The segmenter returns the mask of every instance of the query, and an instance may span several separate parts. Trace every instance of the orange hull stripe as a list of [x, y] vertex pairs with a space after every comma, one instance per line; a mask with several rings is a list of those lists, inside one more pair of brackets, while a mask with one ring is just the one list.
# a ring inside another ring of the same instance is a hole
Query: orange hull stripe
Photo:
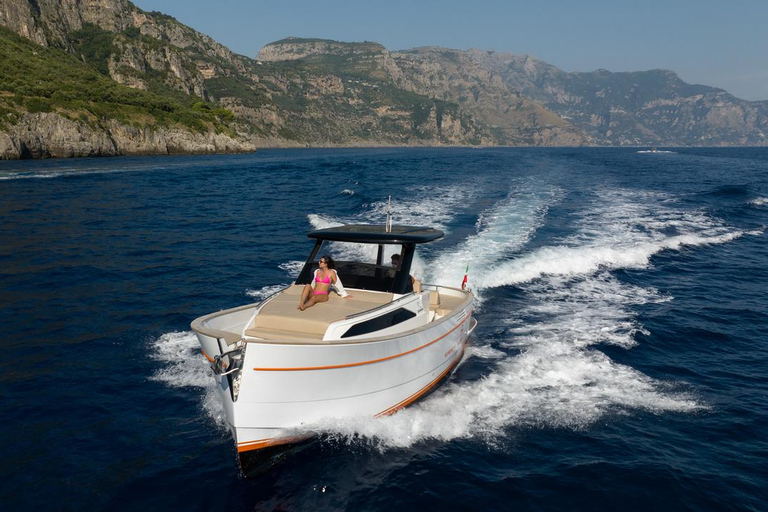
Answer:
[[[392, 407], [374, 416], [376, 418], [393, 414], [399, 410], [409, 405], [422, 396], [432, 388], [448, 373], [455, 367], [462, 358], [464, 353], [464, 348], [454, 362], [434, 380], [423, 389]], [[273, 446], [298, 442], [306, 438], [302, 437], [294, 437], [292, 438], [287, 438], [267, 439], [238, 443], [237, 448], [238, 453], [257, 450]]]
[[471, 315], [473, 311], [470, 311], [459, 323], [450, 330], [441, 336], [421, 346], [402, 353], [374, 360], [355, 363], [328, 366], [310, 367], [281, 368], [259, 367], [252, 368], [255, 371], [301, 371], [324, 370], [346, 368], [367, 365], [381, 362], [401, 357], [425, 348], [439, 341], [447, 336], [462, 325]]
[[201, 350], [202, 353], [209, 362], [214, 362], [214, 359], [209, 356], [204, 350]]
[[[377, 418], [393, 414], [399, 410], [411, 404], [439, 383], [441, 379], [453, 369], [462, 359], [464, 352], [464, 347], [461, 351], [453, 363], [436, 378], [421, 390], [408, 398], [373, 417]], [[292, 443], [302, 441], [306, 437], [294, 437], [292, 438], [287, 438], [267, 439], [238, 443], [237, 448], [238, 453], [257, 450], [273, 446]]]
[[275, 438], [239, 443], [238, 442], [237, 449], [238, 453], [249, 451], [253, 451], [269, 447], [299, 442], [307, 438], [305, 437], [291, 437], [287, 438]]
[[411, 404], [433, 388], [435, 386], [457, 365], [462, 358], [464, 353], [464, 347], [461, 351], [454, 362], [435, 379], [422, 389], [410, 397], [382, 412], [375, 415], [375, 418], [394, 414], [399, 410]]

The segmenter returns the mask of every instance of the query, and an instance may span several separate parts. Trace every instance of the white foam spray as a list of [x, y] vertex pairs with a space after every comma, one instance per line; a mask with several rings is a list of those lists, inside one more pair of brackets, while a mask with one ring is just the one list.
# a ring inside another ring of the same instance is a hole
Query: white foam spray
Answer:
[[424, 268], [414, 270], [423, 272], [425, 282], [456, 287], [460, 285], [468, 266], [470, 270], [470, 285], [475, 292], [478, 301], [482, 301], [482, 291], [488, 280], [486, 273], [498, 263], [518, 252], [530, 239], [539, 227], [544, 223], [549, 207], [560, 198], [561, 190], [554, 188], [539, 190], [523, 187], [513, 191], [503, 200], [488, 210], [480, 214], [476, 223], [477, 234], [469, 237], [452, 251], [439, 255], [431, 263], [419, 262]]
[[653, 255], [665, 250], [679, 250], [683, 247], [725, 243], [746, 234], [727, 227], [702, 212], [683, 211], [674, 208], [672, 199], [662, 194], [619, 190], [603, 190], [587, 206], [577, 222], [578, 231], [560, 244], [542, 247], [509, 261], [502, 261], [490, 265], [475, 277], [476, 286], [480, 289], [521, 284], [546, 276], [573, 276], [590, 274], [600, 269], [647, 268]]
[[[407, 198], [393, 200], [393, 223], [403, 225], [426, 225], [446, 231], [456, 211], [474, 195], [474, 189], [467, 186], [454, 185], [441, 187], [415, 187], [409, 190], [412, 195]], [[383, 224], [387, 216], [388, 200], [363, 205], [362, 211], [352, 217], [340, 218], [310, 213], [307, 218], [314, 229], [324, 229], [349, 224]], [[331, 243], [325, 247], [335, 260], [352, 260], [375, 261], [378, 247], [367, 244]], [[417, 257], [413, 266], [413, 271], [418, 273], [421, 268], [421, 261]]]
[[[421, 226], [425, 225], [449, 232], [451, 222], [456, 212], [461, 210], [464, 205], [477, 194], [475, 186], [464, 184], [448, 186], [423, 186], [411, 187], [407, 191], [410, 195], [405, 198], [392, 198], [392, 224]], [[368, 209], [360, 213], [360, 221], [364, 223], [383, 224], [387, 215], [388, 201], [384, 200], [363, 206]]]
[[279, 265], [279, 268], [287, 272], [290, 277], [295, 279], [300, 273], [304, 265], [304, 261], [294, 260]]
[[254, 298], [258, 300], [262, 300], [276, 293], [290, 285], [286, 283], [287, 284], [273, 285], [269, 285], [257, 290], [253, 289], [247, 289], [245, 293], [249, 296]]
[[163, 383], [172, 388], [196, 388], [202, 390], [201, 407], [218, 426], [222, 427], [226, 426], [225, 413], [223, 407], [217, 395], [216, 384], [213, 373], [201, 351], [200, 344], [193, 331], [167, 333], [161, 336], [152, 343], [151, 357], [162, 364], [161, 368], [155, 372], [151, 379]]

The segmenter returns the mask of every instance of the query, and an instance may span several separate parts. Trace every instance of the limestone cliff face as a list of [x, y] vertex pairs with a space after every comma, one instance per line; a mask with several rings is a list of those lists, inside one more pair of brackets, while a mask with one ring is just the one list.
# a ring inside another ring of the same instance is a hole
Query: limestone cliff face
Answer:
[[0, 0], [0, 24], [1, 24], [43, 46], [52, 45], [72, 49], [68, 33], [81, 29], [84, 23], [91, 23], [111, 32], [120, 32], [132, 25], [132, 13], [136, 8], [126, 0]]
[[[0, 0], [0, 24], [40, 45], [59, 48], [76, 55], [89, 64], [104, 71], [114, 80], [129, 87], [144, 90], [173, 90], [205, 100], [213, 99], [205, 82], [220, 75], [238, 73], [246, 80], [258, 80], [247, 72], [246, 57], [235, 55], [224, 46], [162, 14], [143, 12], [127, 0]], [[255, 148], [247, 128], [235, 139], [224, 135], [194, 133], [183, 127], [159, 127], [151, 123], [140, 129], [113, 123], [100, 122], [98, 129], [54, 114], [32, 114], [24, 116], [1, 138], [5, 157], [90, 156], [119, 154], [184, 152], [205, 153], [216, 151], [247, 151]], [[101, 37], [100, 44], [109, 41], [109, 51], [105, 62], [89, 60], [94, 56], [81, 53], [82, 39], [89, 34]]]
[[[588, 143], [589, 139], [563, 119], [510, 89], [496, 71], [484, 66], [472, 53], [436, 47], [430, 47], [398, 52], [388, 52], [383, 46], [373, 43], [341, 43], [332, 41], [289, 38], [266, 46], [259, 54], [258, 59], [268, 62], [284, 62], [301, 60], [319, 65], [334, 65], [337, 73], [363, 75], [371, 81], [348, 80], [347, 85], [372, 83], [377, 87], [395, 87], [439, 102], [444, 107], [451, 104], [451, 110], [446, 116], [436, 104], [425, 116], [425, 126], [415, 129], [422, 136], [446, 143], [490, 145], [580, 145]], [[404, 127], [404, 118], [396, 119], [393, 113], [403, 110], [379, 108], [377, 114], [383, 117], [390, 116], [389, 122]]]
[[260, 52], [257, 58], [261, 66], [260, 82], [276, 105], [287, 105], [279, 111], [285, 125], [278, 132], [304, 140], [311, 145], [454, 145], [482, 144], [487, 138], [483, 129], [456, 104], [401, 86], [402, 71], [386, 48], [376, 43], [343, 43], [325, 40], [288, 38], [269, 45]]
[[471, 52], [434, 47], [426, 47], [407, 51], [392, 53], [394, 61], [401, 71], [398, 81], [403, 87], [418, 93], [432, 96], [457, 103], [483, 125], [489, 127], [491, 143], [505, 145], [582, 145], [588, 143], [589, 139], [563, 119], [536, 103], [522, 96], [515, 90], [509, 87], [498, 72], [486, 66]]
[[663, 70], [628, 73], [614, 73], [604, 70], [586, 73], [566, 73], [532, 56], [472, 49], [465, 51], [428, 47], [390, 53], [379, 45], [365, 43], [355, 47], [343, 43], [292, 38], [267, 46], [258, 56], [272, 62], [298, 60], [321, 62], [323, 56], [344, 57], [348, 70], [365, 71], [367, 75], [420, 95], [458, 105], [463, 115], [475, 125], [475, 139], [480, 144], [527, 145], [768, 145], [768, 102], [751, 102], [738, 99], [719, 89], [684, 83], [674, 72]]
[[115, 121], [110, 121], [105, 128], [93, 128], [87, 124], [71, 120], [53, 113], [26, 114], [22, 122], [13, 127], [6, 133], [0, 133], [0, 159], [82, 157], [127, 155], [136, 154], [200, 154], [226, 152], [251, 152], [256, 148], [251, 144], [224, 134], [208, 133], [197, 133], [175, 128], [139, 128], [119, 124]]
[[[220, 74], [226, 74], [226, 69], [233, 68], [247, 76], [243, 59], [209, 37], [179, 23], [173, 18], [156, 13], [144, 13], [128, 0], [0, 0], [0, 24], [41, 45], [58, 47], [77, 54], [73, 33], [89, 24], [114, 35], [115, 50], [109, 58], [108, 67], [111, 77], [125, 86], [148, 89], [147, 72], [161, 76], [162, 82], [170, 88], [207, 99], [211, 96], [205, 86], [205, 81]], [[147, 40], [130, 34], [129, 30], [134, 30]]]
[[347, 43], [330, 40], [314, 39], [307, 39], [290, 37], [266, 46], [258, 53], [257, 60], [271, 62], [297, 60], [317, 55], [326, 55], [365, 56], [373, 54], [387, 54], [386, 48], [378, 43]]
[[398, 80], [402, 78], [402, 73], [389, 51], [382, 45], [374, 42], [350, 43], [317, 39], [305, 39], [290, 37], [283, 40], [272, 43], [264, 47], [257, 56], [257, 61], [270, 62], [283, 62], [329, 56], [341, 57], [346, 60], [350, 69], [357, 70], [364, 70], [372, 77], [385, 80], [392, 79]]

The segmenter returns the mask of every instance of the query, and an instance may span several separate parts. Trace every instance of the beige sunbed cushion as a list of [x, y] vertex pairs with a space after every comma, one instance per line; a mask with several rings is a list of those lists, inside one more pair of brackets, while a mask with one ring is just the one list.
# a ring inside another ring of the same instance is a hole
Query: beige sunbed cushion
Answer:
[[307, 341], [321, 340], [329, 325], [350, 315], [362, 312], [392, 301], [393, 294], [355, 290], [351, 290], [349, 298], [341, 298], [332, 291], [329, 296], [329, 300], [302, 311], [297, 308], [303, 285], [293, 285], [276, 296], [262, 308], [251, 326], [245, 331], [245, 335], [266, 339]]

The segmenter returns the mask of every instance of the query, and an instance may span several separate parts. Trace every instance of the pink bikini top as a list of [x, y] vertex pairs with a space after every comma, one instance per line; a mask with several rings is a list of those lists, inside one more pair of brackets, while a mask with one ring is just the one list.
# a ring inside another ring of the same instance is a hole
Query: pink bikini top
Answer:
[[329, 275], [325, 275], [327, 276], [323, 279], [321, 280], [316, 274], [315, 278], [315, 282], [321, 282], [327, 284], [331, 283], [331, 279]]

